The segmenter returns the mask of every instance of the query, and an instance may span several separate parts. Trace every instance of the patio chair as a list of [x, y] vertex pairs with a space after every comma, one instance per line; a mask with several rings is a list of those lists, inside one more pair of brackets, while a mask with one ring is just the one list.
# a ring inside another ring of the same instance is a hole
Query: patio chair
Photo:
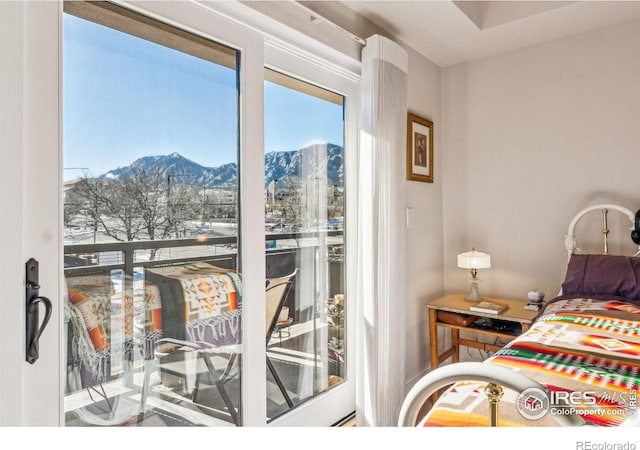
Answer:
[[[216, 387], [234, 424], [239, 425], [241, 420], [240, 407], [240, 400], [236, 408], [226, 386], [231, 380], [237, 380], [240, 369], [241, 357], [239, 350], [240, 344], [220, 346], [202, 341], [194, 342], [180, 339], [168, 338], [158, 339], [157, 355], [163, 355], [158, 357], [158, 370], [162, 376], [168, 376], [180, 378], [185, 380], [190, 376], [194, 377], [194, 386], [190, 396], [194, 404], [199, 402], [199, 395], [202, 385], [211, 385]], [[283, 277], [268, 279], [265, 287], [266, 299], [266, 330], [267, 344], [276, 324], [279, 313], [287, 299], [293, 285], [297, 269], [292, 274]], [[267, 355], [266, 363], [276, 383], [289, 407], [294, 406], [292, 401], [272, 363]], [[141, 412], [143, 414], [149, 387], [150, 370], [146, 370], [145, 374], [141, 399]], [[194, 361], [190, 366], [184, 362], [191, 357]]]
[[[268, 344], [275, 329], [283, 306], [286, 302], [293, 286], [298, 269], [296, 268], [292, 273], [286, 276], [278, 278], [272, 278], [267, 281], [266, 292], [266, 344]], [[267, 353], [266, 362], [267, 366], [272, 376], [289, 407], [293, 407], [293, 403], [272, 362]]]
[[162, 300], [162, 311], [163, 337], [157, 340], [152, 352], [150, 361], [146, 361], [140, 403], [140, 417], [144, 417], [145, 408], [150, 390], [150, 375], [157, 370], [163, 386], [206, 408], [216, 408], [214, 404], [200, 398], [201, 387], [207, 385], [215, 387], [222, 398], [224, 413], [228, 414], [234, 424], [240, 425], [240, 416], [232, 398], [233, 389], [229, 390], [227, 384], [238, 379], [240, 361], [239, 350], [241, 343], [241, 315], [242, 281], [240, 275], [234, 270], [213, 266], [207, 263], [194, 263], [187, 265], [159, 267], [146, 270], [147, 278], [158, 287]]
[[[131, 311], [126, 311], [127, 305], [134, 304], [133, 298], [145, 304], [144, 308], [153, 316], [153, 311], [160, 306], [157, 290], [150, 287], [136, 290], [131, 277], [125, 277], [120, 273], [99, 271], [91, 274], [65, 277], [64, 302], [67, 355], [66, 394], [77, 396], [85, 390], [90, 401], [84, 406], [73, 408], [73, 413], [82, 423], [107, 426], [124, 423], [137, 414], [138, 405], [128, 396], [134, 389], [133, 375], [135, 362], [144, 352], [144, 348], [152, 347], [161, 334], [158, 323], [151, 319], [141, 324], [134, 323]], [[116, 339], [112, 335], [114, 325], [119, 331]], [[118, 365], [113, 371], [113, 362]], [[138, 325], [143, 328], [134, 330]]]
[[[241, 360], [240, 355], [235, 348], [226, 346], [221, 347], [200, 341], [196, 343], [172, 338], [163, 338], [159, 340], [156, 355], [161, 355], [158, 359], [158, 369], [162, 377], [176, 377], [186, 380], [191, 374], [195, 379], [195, 384], [189, 398], [195, 403], [199, 403], [199, 395], [202, 385], [211, 385], [216, 387], [222, 399], [227, 412], [235, 425], [240, 426], [240, 404], [236, 407], [226, 387], [227, 383], [237, 378]], [[151, 371], [146, 370], [141, 401], [141, 411], [144, 412], [148, 391], [149, 376]], [[194, 364], [189, 366], [188, 361], [192, 352], [196, 352], [193, 359]]]

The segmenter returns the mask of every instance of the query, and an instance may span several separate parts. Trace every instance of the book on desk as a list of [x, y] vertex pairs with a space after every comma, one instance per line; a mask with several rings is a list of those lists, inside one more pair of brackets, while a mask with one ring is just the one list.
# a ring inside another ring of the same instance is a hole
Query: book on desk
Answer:
[[508, 309], [508, 305], [506, 304], [493, 301], [484, 300], [474, 305], [470, 306], [470, 310], [476, 312], [481, 312], [491, 314], [499, 314], [503, 312]]

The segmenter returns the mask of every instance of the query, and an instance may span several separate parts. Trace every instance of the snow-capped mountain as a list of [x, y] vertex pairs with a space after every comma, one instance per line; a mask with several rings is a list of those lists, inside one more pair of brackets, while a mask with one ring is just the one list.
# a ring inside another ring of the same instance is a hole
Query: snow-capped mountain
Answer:
[[188, 184], [209, 187], [215, 187], [235, 185], [237, 176], [237, 167], [235, 163], [225, 164], [215, 168], [207, 167], [201, 165], [176, 153], [169, 154], [171, 155], [146, 156], [138, 159], [128, 166], [122, 167], [105, 173], [102, 177], [115, 180], [124, 174], [131, 174], [135, 171], [140, 171], [140, 170], [157, 174], [163, 177], [173, 176], [173, 182], [177, 184]]
[[[270, 152], [265, 155], [265, 186], [273, 180], [282, 180], [288, 177], [317, 178], [327, 178], [327, 184], [343, 186], [343, 152], [342, 147], [332, 144], [314, 144], [299, 150], [291, 151], [278, 151]], [[148, 156], [137, 159], [131, 165], [112, 170], [100, 177], [115, 180], [124, 174], [131, 174], [136, 171], [151, 171], [163, 177], [173, 176], [176, 184], [182, 183], [201, 186], [208, 188], [237, 185], [237, 163], [230, 163], [215, 167], [206, 167], [182, 156], [176, 152], [169, 155]]]
[[270, 152], [265, 155], [265, 181], [267, 185], [273, 180], [281, 180], [288, 177], [317, 178], [327, 178], [327, 184], [343, 186], [343, 147], [332, 144], [315, 144], [296, 151], [282, 152]]

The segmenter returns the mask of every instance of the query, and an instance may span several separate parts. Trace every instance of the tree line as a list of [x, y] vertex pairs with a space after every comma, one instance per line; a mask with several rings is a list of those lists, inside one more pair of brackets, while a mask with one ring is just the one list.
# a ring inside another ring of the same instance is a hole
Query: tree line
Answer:
[[188, 185], [188, 175], [176, 174], [165, 174], [152, 169], [134, 168], [113, 179], [104, 177], [92, 178], [84, 176], [71, 188], [65, 199], [64, 218], [65, 226], [75, 226], [82, 225], [93, 228], [95, 232], [118, 241], [123, 241], [167, 239], [187, 236], [194, 221], [219, 220], [232, 220], [236, 218], [237, 196], [234, 189], [225, 190], [221, 189], [214, 193], [203, 186]]

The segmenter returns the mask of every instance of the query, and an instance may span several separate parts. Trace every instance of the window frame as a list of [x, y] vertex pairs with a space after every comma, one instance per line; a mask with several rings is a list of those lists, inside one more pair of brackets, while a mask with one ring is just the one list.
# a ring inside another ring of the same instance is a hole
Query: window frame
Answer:
[[296, 414], [286, 414], [271, 421], [269, 425], [280, 426], [304, 426], [313, 423], [326, 426], [334, 424], [336, 420], [355, 412], [356, 384], [359, 356], [357, 349], [357, 338], [359, 334], [359, 307], [356, 303], [357, 269], [357, 198], [359, 115], [359, 77], [354, 74], [346, 74], [341, 70], [335, 70], [331, 64], [321, 59], [310, 59], [302, 52], [273, 40], [265, 39], [265, 68], [276, 71], [340, 95], [344, 97], [344, 155], [343, 159], [345, 167], [345, 221], [344, 236], [345, 258], [345, 299], [347, 305], [346, 318], [346, 338], [347, 372], [344, 382], [296, 407]]

